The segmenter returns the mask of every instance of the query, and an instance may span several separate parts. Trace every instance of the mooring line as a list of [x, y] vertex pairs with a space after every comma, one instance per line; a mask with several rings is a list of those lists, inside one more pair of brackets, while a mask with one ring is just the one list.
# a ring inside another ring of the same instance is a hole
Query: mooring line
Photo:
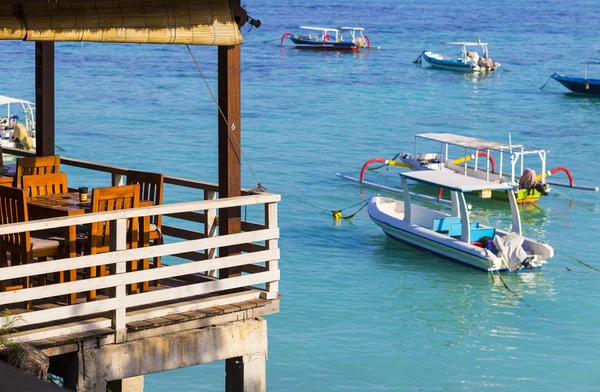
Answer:
[[524, 304], [531, 309], [537, 312], [537, 310], [532, 306], [528, 303], [518, 294], [510, 288], [503, 278], [499, 271], [496, 271], [500, 280], [503, 284], [506, 289]]
[[582, 203], [576, 200], [557, 190], [555, 189], [557, 188], [553, 188], [553, 191], [566, 198], [576, 204], [580, 207], [586, 209], [591, 212], [596, 212], [591, 208], [586, 206]]
[[548, 78], [547, 80], [541, 88], [540, 86], [540, 89], [544, 89], [547, 84], [552, 77], [553, 76], [557, 74], [555, 73], [549, 77]]
[[[598, 272], [600, 272], [600, 269], [599, 269], [588, 264], [566, 253], [562, 251], [561, 252], [561, 253], [579, 263], [589, 268]], [[559, 253], [555, 248], [554, 250], [557, 255], [559, 254]]]

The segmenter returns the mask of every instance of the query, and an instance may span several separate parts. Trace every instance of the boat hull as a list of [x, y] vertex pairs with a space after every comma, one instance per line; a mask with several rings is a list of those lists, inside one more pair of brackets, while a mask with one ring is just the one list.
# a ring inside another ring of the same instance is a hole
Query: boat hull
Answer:
[[568, 76], [555, 74], [555, 75], [550, 76], [555, 80], [573, 92], [583, 94], [593, 95], [600, 96], [600, 80], [596, 79], [589, 79], [569, 77]]
[[[382, 229], [385, 234], [395, 240], [409, 245], [418, 249], [485, 272], [496, 271], [508, 271], [504, 264], [496, 264], [490, 260], [486, 251], [479, 246], [470, 243], [464, 242], [457, 238], [442, 234], [429, 228], [405, 221], [403, 214], [389, 213], [390, 206], [394, 206], [394, 211], [398, 208], [396, 204], [401, 202], [375, 196], [370, 201], [367, 208], [371, 220]], [[540, 254], [544, 259], [538, 264], [532, 265], [533, 268], [540, 268], [547, 258], [551, 258], [554, 254], [553, 249], [545, 245], [526, 238], [523, 247], [536, 252], [529, 254]], [[494, 229], [496, 235], [503, 237], [510, 234], [498, 229]], [[448, 217], [448, 214], [435, 213], [437, 218]], [[381, 207], [380, 203], [387, 206], [387, 212], [385, 207]], [[478, 229], [487, 227], [478, 225]], [[423, 207], [416, 207], [411, 208], [423, 209]], [[423, 216], [415, 218], [422, 220]], [[426, 218], [432, 219], [433, 215]], [[519, 266], [518, 270], [523, 268]]]
[[461, 72], [477, 72], [481, 71], [479, 66], [464, 62], [460, 59], [446, 59], [442, 56], [434, 53], [428, 52], [424, 52], [423, 57], [428, 63], [434, 67], [444, 69], [456, 71]]
[[401, 219], [396, 219], [382, 212], [377, 206], [376, 197], [369, 202], [368, 209], [369, 215], [372, 221], [381, 228], [386, 235], [395, 240], [409, 245], [418, 249], [482, 271], [501, 271], [505, 269], [496, 269], [490, 268], [490, 262], [484, 250], [483, 249], [460, 241], [451, 237], [445, 236], [423, 227], [409, 223]]
[[302, 49], [325, 50], [336, 50], [349, 51], [358, 50], [358, 46], [351, 42], [336, 42], [313, 40], [309, 40], [294, 38], [293, 36], [289, 38], [294, 44], [298, 48]]

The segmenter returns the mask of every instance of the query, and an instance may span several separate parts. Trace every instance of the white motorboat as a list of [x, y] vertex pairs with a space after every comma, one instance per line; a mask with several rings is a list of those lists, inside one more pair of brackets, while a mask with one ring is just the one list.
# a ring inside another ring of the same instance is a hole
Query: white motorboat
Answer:
[[[554, 249], [548, 245], [522, 236], [521, 222], [517, 202], [512, 186], [504, 183], [495, 183], [454, 173], [437, 171], [417, 171], [401, 173], [404, 200], [400, 201], [375, 195], [368, 204], [368, 213], [371, 218], [389, 237], [423, 250], [484, 271], [494, 271], [531, 269], [540, 268], [546, 261], [554, 256]], [[510, 204], [512, 216], [512, 231], [507, 231], [493, 227], [486, 226], [470, 220], [464, 194], [482, 191], [505, 191]], [[408, 180], [429, 184], [450, 191], [452, 207], [451, 215], [412, 203], [408, 187]]]
[[[36, 146], [35, 137], [35, 105], [31, 102], [24, 100], [0, 95], [0, 106], [7, 106], [6, 116], [0, 114], [0, 146], [5, 147], [18, 148], [28, 150], [34, 150]], [[23, 123], [19, 117], [20, 113], [23, 117]]]

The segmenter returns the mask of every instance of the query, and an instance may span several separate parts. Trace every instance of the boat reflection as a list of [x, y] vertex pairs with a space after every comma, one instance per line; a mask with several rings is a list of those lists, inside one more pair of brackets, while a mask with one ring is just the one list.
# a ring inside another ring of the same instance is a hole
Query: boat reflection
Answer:
[[354, 51], [341, 51], [329, 50], [327, 51], [317, 50], [297, 49], [291, 46], [289, 47], [282, 47], [280, 50], [281, 55], [288, 56], [320, 56], [324, 59], [328, 59], [349, 58], [357, 58], [368, 57], [371, 51], [370, 49], [366, 49]]

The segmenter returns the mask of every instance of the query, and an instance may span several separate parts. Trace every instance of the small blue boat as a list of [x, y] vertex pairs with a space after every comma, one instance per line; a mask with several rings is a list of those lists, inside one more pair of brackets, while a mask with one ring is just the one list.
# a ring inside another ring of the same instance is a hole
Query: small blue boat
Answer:
[[[455, 58], [445, 57], [439, 54], [428, 51], [423, 51], [415, 63], [420, 63], [422, 58], [434, 67], [462, 72], [483, 72], [494, 71], [500, 67], [500, 63], [493, 62], [488, 53], [488, 43], [482, 43], [478, 40], [477, 42], [447, 42], [444, 44], [453, 45], [458, 45], [462, 47], [461, 53], [461, 57]], [[480, 47], [481, 53], [475, 51], [467, 51], [467, 47]]]
[[587, 68], [588, 64], [600, 64], [600, 61], [592, 61], [590, 62], [582, 62], [585, 66], [584, 77], [571, 77], [555, 73], [555, 74], [550, 77], [560, 83], [573, 92], [577, 93], [595, 95], [600, 95], [600, 79], [587, 79]]
[[362, 48], [371, 48], [369, 37], [363, 34], [365, 28], [355, 27], [341, 27], [341, 29], [306, 26], [299, 27], [307, 32], [297, 35], [293, 35], [288, 32], [283, 35], [280, 42], [282, 46], [286, 38], [292, 41], [296, 48], [305, 49], [328, 50], [349, 50], [356, 51]]

